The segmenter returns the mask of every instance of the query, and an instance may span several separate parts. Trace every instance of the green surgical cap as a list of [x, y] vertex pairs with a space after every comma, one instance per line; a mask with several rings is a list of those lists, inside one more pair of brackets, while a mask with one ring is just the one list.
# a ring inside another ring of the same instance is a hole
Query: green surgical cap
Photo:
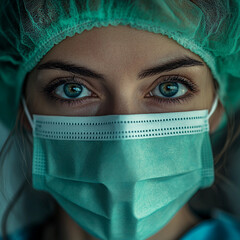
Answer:
[[1, 0], [0, 9], [0, 119], [7, 127], [12, 127], [16, 119], [18, 109], [24, 81], [28, 72], [32, 70], [46, 53], [54, 46], [69, 36], [97, 27], [112, 25], [129, 25], [134, 28], [168, 36], [176, 41], [185, 48], [190, 50], [201, 57], [211, 70], [214, 77], [219, 83], [219, 96], [226, 109], [237, 109], [240, 104], [240, 0], [234, 0], [134, 0], [36, 0]]

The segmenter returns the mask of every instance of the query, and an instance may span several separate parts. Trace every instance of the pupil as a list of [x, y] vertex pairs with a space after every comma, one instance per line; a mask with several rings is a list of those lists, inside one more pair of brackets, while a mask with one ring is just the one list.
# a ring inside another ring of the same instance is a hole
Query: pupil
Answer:
[[82, 86], [78, 84], [72, 83], [68, 83], [70, 84], [65, 84], [64, 87], [64, 93], [70, 98], [75, 98], [79, 96], [82, 92]]
[[177, 94], [178, 90], [178, 88], [179, 88], [177, 83], [173, 82], [166, 82], [168, 83], [163, 83], [159, 85], [159, 90], [163, 96], [167, 97], [171, 97]]

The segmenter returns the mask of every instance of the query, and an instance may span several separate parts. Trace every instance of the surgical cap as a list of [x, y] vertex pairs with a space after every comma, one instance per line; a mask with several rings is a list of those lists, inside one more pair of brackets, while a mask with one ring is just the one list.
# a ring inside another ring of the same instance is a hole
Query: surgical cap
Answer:
[[211, 70], [213, 76], [218, 82], [220, 87], [219, 92], [220, 99], [226, 109], [236, 109], [240, 104], [240, 0], [234, 0], [134, 0], [38, 0], [1, 0], [0, 11], [0, 120], [10, 128], [15, 122], [23, 87], [24, 80], [28, 72], [32, 70], [46, 53], [54, 46], [66, 38], [93, 28], [111, 25], [128, 25], [134, 28], [168, 36], [176, 41], [185, 48], [200, 56]]

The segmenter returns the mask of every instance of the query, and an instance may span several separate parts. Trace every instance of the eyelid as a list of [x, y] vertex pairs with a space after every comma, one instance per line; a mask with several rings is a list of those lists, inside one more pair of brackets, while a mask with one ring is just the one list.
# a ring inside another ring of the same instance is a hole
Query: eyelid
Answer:
[[180, 75], [165, 75], [158, 78], [158, 79], [154, 81], [152, 85], [151, 84], [150, 89], [147, 94], [155, 89], [159, 84], [169, 82], [175, 82], [180, 83], [187, 87], [191, 92], [195, 93], [199, 92], [199, 88], [197, 84], [192, 80], [188, 78], [184, 77]]
[[[89, 86], [88, 82], [78, 78], [74, 77], [76, 76], [71, 76], [69, 77], [60, 77], [53, 80], [46, 85], [47, 86], [42, 87], [41, 91], [44, 96], [51, 100], [64, 106], [64, 105], [70, 107], [79, 106], [83, 106], [87, 104], [96, 103], [96, 101], [101, 100], [93, 89], [92, 91], [92, 87], [89, 87]], [[70, 83], [78, 84], [84, 86], [87, 90], [91, 92], [92, 96], [87, 96], [80, 98], [75, 98], [71, 99], [63, 98], [55, 93], [56, 89], [60, 86], [65, 84], [69, 84]]]
[[50, 82], [44, 87], [43, 86], [43, 91], [49, 93], [49, 94], [53, 92], [57, 87], [63, 84], [70, 83], [75, 83], [83, 85], [85, 87], [95, 95], [97, 95], [95, 90], [93, 90], [93, 87], [88, 82], [81, 78], [79, 78], [75, 76], [71, 76], [69, 77], [60, 77], [55, 79]]

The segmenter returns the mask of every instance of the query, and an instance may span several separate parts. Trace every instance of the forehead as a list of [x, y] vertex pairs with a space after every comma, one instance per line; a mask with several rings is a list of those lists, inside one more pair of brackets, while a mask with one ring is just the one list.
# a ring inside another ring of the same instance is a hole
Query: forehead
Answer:
[[172, 58], [187, 56], [192, 57], [198, 60], [202, 60], [199, 56], [184, 48], [176, 42], [166, 36], [132, 28], [128, 26], [120, 26], [111, 26], [98, 28], [94, 28], [90, 31], [86, 30], [83, 33], [67, 38], [57, 45], [52, 48], [42, 60], [43, 63], [49, 60], [55, 60], [62, 59], [81, 63], [82, 64], [90, 64], [94, 67], [100, 68], [99, 67], [100, 62], [103, 69], [116, 65], [121, 66], [125, 68], [131, 66], [131, 70], [135, 67], [145, 67], [152, 64], [161, 63], [161, 61], [169, 60]]

